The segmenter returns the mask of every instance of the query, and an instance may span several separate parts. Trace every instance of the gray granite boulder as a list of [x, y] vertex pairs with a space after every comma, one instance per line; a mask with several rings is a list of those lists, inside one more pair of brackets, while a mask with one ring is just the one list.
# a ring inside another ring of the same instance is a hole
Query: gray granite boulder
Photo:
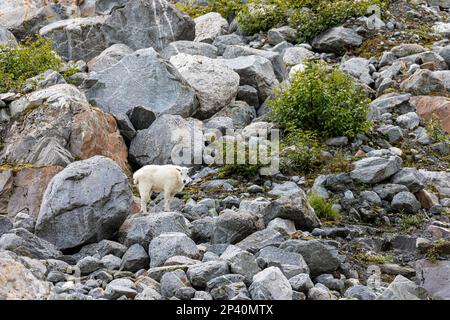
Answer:
[[186, 117], [195, 113], [198, 103], [194, 90], [190, 87], [176, 69], [169, 63], [160, 57], [153, 48], [139, 50], [126, 56], [109, 68], [97, 72], [91, 73], [85, 81], [85, 93], [90, 102], [108, 112], [115, 114], [125, 113], [134, 107], [141, 106], [147, 108], [157, 114], [178, 114]]
[[36, 235], [54, 244], [60, 249], [66, 249], [108, 238], [114, 235], [124, 221], [129, 211], [132, 197], [131, 189], [127, 177], [115, 162], [103, 156], [96, 156], [87, 160], [75, 162], [71, 164], [53, 178], [45, 191], [36, 225]]

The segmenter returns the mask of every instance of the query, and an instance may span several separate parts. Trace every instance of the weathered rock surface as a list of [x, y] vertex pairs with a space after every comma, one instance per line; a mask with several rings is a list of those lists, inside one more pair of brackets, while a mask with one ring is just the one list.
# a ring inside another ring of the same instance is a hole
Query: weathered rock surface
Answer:
[[123, 170], [128, 171], [127, 150], [124, 142], [117, 128], [116, 120], [111, 116], [97, 109], [91, 108], [83, 94], [73, 85], [62, 84], [28, 94], [13, 102], [10, 107], [11, 114], [19, 118], [13, 122], [4, 139], [6, 145], [1, 154], [1, 160], [10, 163], [29, 163], [37, 165], [58, 165], [63, 167], [77, 159], [86, 159], [96, 155], [106, 156], [117, 162]]
[[188, 165], [192, 165], [192, 159], [196, 156], [201, 155], [203, 142], [201, 129], [202, 125], [200, 121], [190, 118], [185, 120], [181, 116], [175, 115], [161, 115], [148, 129], [139, 131], [136, 136], [132, 141], [129, 149], [130, 159], [135, 163], [141, 166], [151, 164], [166, 164], [171, 163], [179, 165], [183, 164]]
[[208, 118], [232, 102], [236, 97], [238, 90], [240, 78], [238, 74], [218, 60], [211, 59], [203, 56], [195, 56], [184, 54], [179, 54], [170, 58], [170, 62], [174, 65], [190, 86], [195, 89], [200, 103], [195, 115], [199, 118], [203, 119]]
[[31, 265], [27, 267], [22, 263], [21, 259], [15, 254], [9, 251], [0, 250], [0, 298], [7, 300], [37, 300], [46, 299], [50, 293], [50, 283], [41, 278], [37, 277], [33, 271]]
[[52, 179], [44, 195], [36, 226], [36, 235], [54, 244], [60, 249], [67, 249], [91, 242], [109, 238], [115, 234], [125, 219], [129, 211], [132, 197], [131, 190], [127, 176], [121, 171], [120, 167], [111, 160], [100, 156], [96, 156], [87, 160], [72, 163]]
[[186, 82], [177, 70], [169, 63], [160, 57], [153, 48], [139, 50], [126, 56], [109, 68], [90, 74], [86, 82], [86, 95], [90, 102], [108, 112], [115, 114], [125, 113], [135, 107], [140, 106], [147, 108], [157, 114], [178, 114], [186, 117], [195, 113], [198, 103], [194, 91]]

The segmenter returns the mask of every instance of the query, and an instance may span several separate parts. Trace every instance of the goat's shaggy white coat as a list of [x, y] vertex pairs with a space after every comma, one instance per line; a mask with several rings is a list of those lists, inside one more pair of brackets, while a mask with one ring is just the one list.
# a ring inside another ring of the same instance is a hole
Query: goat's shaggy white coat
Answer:
[[186, 184], [191, 180], [188, 175], [189, 169], [184, 167], [172, 165], [147, 165], [135, 172], [133, 176], [133, 182], [138, 188], [141, 200], [141, 212], [147, 213], [147, 205], [151, 198], [152, 192], [164, 192], [164, 211], [170, 211], [170, 204], [173, 198], [177, 193], [182, 191]]

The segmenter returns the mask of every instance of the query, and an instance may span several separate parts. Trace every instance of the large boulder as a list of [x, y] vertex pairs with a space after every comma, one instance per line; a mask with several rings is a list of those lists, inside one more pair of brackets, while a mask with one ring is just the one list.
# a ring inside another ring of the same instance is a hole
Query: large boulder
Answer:
[[[33, 269], [33, 263], [27, 264], [22, 261], [22, 259], [15, 254], [9, 251], [0, 250], [0, 299], [5, 300], [39, 300], [46, 299], [50, 293], [50, 283], [45, 281], [44, 276], [39, 276]], [[36, 260], [31, 261], [40, 265], [40, 262]]]
[[348, 60], [341, 64], [340, 69], [345, 72], [360, 80], [367, 85], [370, 85], [374, 83], [372, 76], [370, 75], [369, 60], [362, 58], [352, 58]]
[[387, 113], [394, 113], [401, 114], [413, 111], [415, 110], [414, 106], [411, 103], [411, 94], [402, 94], [390, 93], [379, 97], [371, 102], [370, 106], [371, 110], [371, 118], [379, 118], [382, 114]]
[[64, 20], [53, 23], [41, 29], [40, 34], [52, 39], [57, 52], [66, 58], [77, 60], [81, 59], [88, 61], [113, 44], [122, 43], [135, 50], [152, 47], [159, 52], [171, 42], [178, 40], [193, 40], [195, 35], [194, 22], [187, 14], [181, 12], [173, 5], [164, 0], [157, 1], [145, 0], [125, 0], [120, 5], [109, 11], [110, 15], [104, 15]]
[[26, 212], [30, 215], [36, 217], [38, 216], [43, 195], [50, 180], [63, 168], [59, 166], [39, 166], [20, 169], [13, 168], [0, 172], [0, 214], [6, 214], [10, 217], [14, 217], [20, 212]]
[[363, 41], [363, 37], [359, 36], [354, 30], [342, 27], [336, 27], [328, 30], [320, 34], [313, 39], [312, 44], [313, 48], [320, 51], [335, 53], [340, 54], [344, 54], [346, 50], [354, 47], [359, 47]]
[[238, 58], [242, 56], [248, 56], [253, 55], [260, 56], [267, 59], [272, 63], [274, 71], [279, 81], [283, 81], [287, 75], [287, 71], [281, 55], [280, 53], [272, 51], [256, 49], [242, 45], [234, 45], [234, 44], [226, 47], [223, 53], [223, 58], [227, 59], [231, 59]]
[[294, 252], [290, 252], [271, 246], [269, 246], [264, 248], [259, 252], [255, 255], [258, 265], [263, 269], [268, 267], [275, 266], [279, 267], [283, 273], [288, 279], [299, 274], [305, 273], [309, 274], [309, 268], [302, 256], [299, 254]]
[[401, 275], [398, 275], [385, 291], [376, 299], [379, 300], [417, 300], [426, 299], [427, 295], [426, 291], [410, 280]]
[[130, 246], [137, 243], [146, 248], [147, 248], [152, 239], [164, 233], [171, 232], [181, 232], [190, 235], [186, 221], [186, 220], [182, 214], [178, 212], [159, 212], [157, 213], [153, 213], [149, 215], [134, 215], [127, 218], [127, 219], [120, 228], [118, 235], [119, 241], [127, 246]]
[[162, 50], [168, 43], [179, 40], [193, 40], [195, 35], [195, 22], [185, 13], [180, 11], [176, 7], [165, 0], [152, 1], [150, 0], [129, 0], [122, 1], [124, 4], [111, 12], [111, 16], [106, 23], [108, 28], [116, 31], [113, 38], [115, 43], [124, 43], [136, 50], [138, 49], [152, 47], [158, 51]]
[[51, 39], [55, 51], [60, 55], [69, 60], [81, 60], [88, 61], [97, 56], [104, 50], [114, 43], [109, 39], [111, 35], [103, 31], [104, 24], [108, 17], [106, 16], [93, 16], [95, 17], [76, 18], [56, 21], [40, 29], [39, 34], [50, 39]]
[[300, 189], [300, 191], [294, 195], [287, 196], [283, 196], [278, 199], [274, 202], [275, 207], [271, 214], [264, 217], [265, 222], [267, 223], [275, 218], [282, 218], [290, 220], [294, 222], [296, 227], [301, 230], [311, 230], [315, 228], [321, 226], [320, 221], [315, 213], [314, 209], [310, 206], [308, 202], [307, 197], [304, 191]]
[[95, 71], [96, 72], [101, 71], [110, 67], [114, 65], [126, 56], [133, 53], [133, 50], [127, 46], [123, 44], [115, 44], [104, 50], [101, 54], [90, 60], [87, 64], [88, 70], [91, 72]]
[[124, 221], [130, 209], [132, 194], [128, 179], [117, 164], [108, 158], [100, 156], [96, 156], [86, 160], [72, 163], [52, 179], [45, 192], [36, 225], [36, 235], [54, 244], [60, 249], [70, 249], [90, 242], [94, 242], [112, 237]]
[[80, 12], [77, 6], [73, 6], [72, 0], [64, 0], [52, 3], [44, 0], [44, 6], [35, 11], [34, 10], [28, 13], [24, 16], [24, 20], [20, 24], [10, 27], [11, 31], [20, 39], [25, 39], [28, 37], [33, 36], [39, 33], [40, 29], [52, 23], [68, 19], [80, 17]]
[[415, 193], [425, 188], [426, 187], [425, 178], [416, 168], [404, 168], [393, 176], [392, 181], [395, 184], [405, 185], [410, 191], [410, 192]]
[[292, 300], [292, 288], [287, 278], [282, 273], [279, 268], [275, 267], [270, 267], [253, 276], [253, 284], [249, 287], [249, 291], [253, 300]]
[[402, 165], [402, 159], [396, 156], [392, 156], [388, 158], [378, 157], [369, 157], [358, 161], [354, 163], [355, 169], [351, 173], [351, 178], [356, 181], [362, 183], [372, 184], [380, 182], [390, 177], [396, 173], [401, 169]]
[[0, 25], [0, 45], [8, 45], [17, 46], [17, 42], [16, 39], [12, 33], [6, 28]]
[[0, 156], [2, 161], [10, 163], [28, 163], [38, 165], [54, 165], [65, 166], [77, 159], [86, 159], [96, 155], [106, 156], [117, 162], [123, 170], [128, 171], [127, 148], [117, 128], [116, 120], [112, 116], [90, 106], [85, 97], [76, 87], [66, 84], [62, 84], [28, 94], [13, 102], [10, 106], [11, 115], [18, 120], [13, 122], [4, 139], [5, 146]]
[[165, 263], [167, 259], [176, 256], [183, 256], [194, 259], [198, 259], [200, 256], [200, 252], [193, 240], [190, 239], [186, 234], [177, 232], [167, 232], [169, 233], [164, 233], [155, 238], [150, 242], [148, 251], [150, 258], [150, 267], [152, 268], [161, 266]]
[[432, 262], [425, 260], [419, 260], [416, 264], [416, 271], [420, 286], [427, 290], [431, 298], [439, 300], [450, 300], [450, 260], [442, 261]]
[[450, 134], [450, 99], [446, 97], [440, 96], [417, 96], [412, 98], [411, 99], [416, 107], [416, 111], [419, 116], [429, 120], [433, 117], [436, 117], [440, 120], [442, 128], [448, 133]]
[[295, 252], [300, 254], [304, 259], [309, 267], [311, 276], [316, 276], [325, 273], [332, 273], [339, 268], [341, 264], [337, 248], [329, 245], [319, 240], [288, 240], [280, 245], [280, 249], [290, 252]]
[[203, 263], [199, 263], [189, 267], [187, 272], [187, 276], [192, 285], [198, 288], [202, 288], [206, 287], [207, 282], [217, 277], [222, 276], [229, 273], [229, 267], [227, 261], [215, 260], [214, 261], [210, 261]]
[[401, 83], [400, 89], [406, 92], [416, 95], [426, 95], [434, 93], [446, 93], [446, 88], [443, 81], [436, 76], [432, 71], [425, 69], [419, 69], [412, 75]]
[[209, 43], [209, 44], [213, 43], [216, 37], [226, 34], [228, 30], [229, 25], [226, 19], [222, 17], [219, 13], [215, 12], [210, 12], [195, 19], [195, 41]]
[[238, 74], [218, 60], [212, 59], [202, 56], [195, 56], [184, 54], [181, 54], [171, 57], [170, 61], [178, 70], [186, 80], [195, 90], [200, 102], [199, 110], [195, 113], [197, 118], [205, 119], [210, 117], [233, 101], [237, 95], [240, 78]]
[[259, 101], [264, 101], [271, 95], [273, 90], [277, 87], [278, 83], [271, 62], [267, 59], [263, 57], [254, 55], [244, 56], [232, 59], [225, 59], [224, 62], [227, 66], [234, 70], [240, 77], [240, 85], [249, 85], [258, 90]]
[[439, 196], [443, 198], [450, 198], [450, 172], [442, 171], [430, 171], [422, 169], [418, 170], [425, 178], [427, 185], [430, 184], [435, 188]]
[[241, 211], [237, 212], [232, 210], [227, 210], [220, 214], [214, 226], [213, 235], [213, 243], [229, 243], [233, 244], [240, 241], [257, 230], [257, 223], [258, 217], [250, 213]]
[[[163, 115], [157, 119], [148, 129], [138, 131], [136, 136], [131, 142], [129, 150], [130, 159], [135, 163], [141, 166], [152, 164], [159, 164], [159, 165], [171, 163], [179, 165], [183, 164], [188, 165], [192, 165], [192, 159], [196, 156], [201, 155], [203, 143], [202, 133], [201, 129], [202, 125], [200, 121], [193, 119], [184, 119], [180, 116], [176, 115]], [[197, 150], [200, 150], [200, 154], [197, 154]], [[180, 152], [185, 152], [181, 156]]]
[[413, 194], [407, 191], [403, 191], [395, 195], [392, 200], [391, 205], [392, 210], [394, 210], [402, 212], [409, 214], [415, 214], [419, 211], [421, 207], [420, 203]]
[[170, 64], [159, 56], [153, 48], [139, 50], [123, 58], [117, 63], [111, 67], [95, 73], [91, 73], [86, 81], [86, 95], [90, 102], [106, 111], [116, 115], [124, 113], [137, 106], [142, 106], [158, 114], [178, 114], [186, 117], [191, 115], [195, 112], [198, 103], [194, 91], [184, 80], [178, 71]]

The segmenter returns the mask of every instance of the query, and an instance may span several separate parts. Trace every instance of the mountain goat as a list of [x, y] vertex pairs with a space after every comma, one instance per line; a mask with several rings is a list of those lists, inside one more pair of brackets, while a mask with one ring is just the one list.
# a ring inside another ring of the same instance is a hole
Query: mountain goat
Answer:
[[164, 192], [164, 211], [170, 211], [170, 204], [173, 198], [177, 193], [182, 191], [186, 184], [192, 180], [188, 177], [189, 168], [172, 165], [147, 165], [136, 171], [133, 176], [133, 182], [138, 188], [141, 200], [141, 212], [147, 213], [147, 205], [151, 198], [152, 192]]

